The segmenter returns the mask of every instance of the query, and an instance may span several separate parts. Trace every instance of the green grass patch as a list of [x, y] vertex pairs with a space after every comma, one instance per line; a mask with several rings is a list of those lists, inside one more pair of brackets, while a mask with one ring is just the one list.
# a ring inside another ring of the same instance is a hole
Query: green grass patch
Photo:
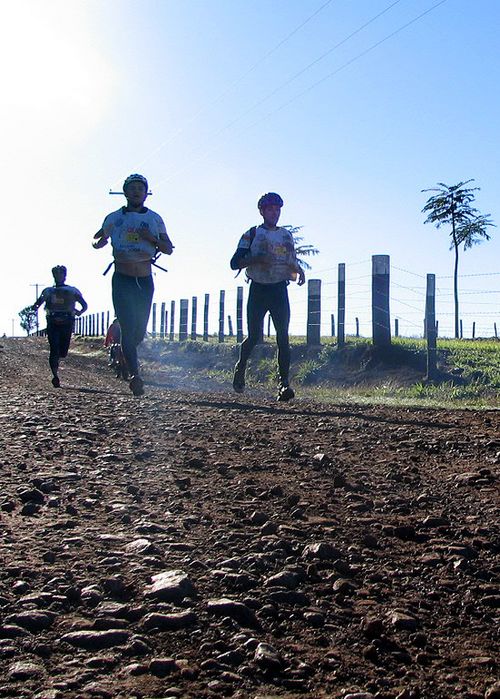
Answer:
[[[438, 339], [437, 361], [439, 373], [438, 379], [432, 382], [426, 381], [426, 341], [421, 339], [395, 338], [389, 348], [378, 349], [366, 338], [348, 337], [344, 346], [340, 348], [335, 344], [335, 338], [324, 338], [320, 347], [307, 345], [303, 337], [293, 337], [291, 341], [291, 381], [302, 396], [326, 402], [344, 402], [375, 403], [406, 406], [414, 405], [438, 407], [500, 408], [500, 342], [496, 340], [464, 340]], [[145, 361], [158, 361], [171, 366], [180, 376], [184, 370], [191, 377], [196, 372], [230, 388], [234, 366], [238, 356], [238, 346], [234, 337], [219, 344], [217, 337], [211, 337], [208, 342], [187, 340], [182, 342], [148, 338], [141, 347], [141, 355]], [[270, 337], [255, 348], [247, 368], [247, 383], [249, 387], [274, 388], [278, 381], [275, 337]], [[101, 339], [95, 338], [84, 341], [87, 351], [103, 351]]]

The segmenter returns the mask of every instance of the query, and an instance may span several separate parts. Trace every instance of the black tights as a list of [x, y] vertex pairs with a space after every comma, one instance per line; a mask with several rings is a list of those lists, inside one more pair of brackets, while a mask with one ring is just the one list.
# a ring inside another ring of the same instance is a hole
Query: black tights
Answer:
[[58, 323], [48, 319], [47, 324], [47, 334], [50, 348], [49, 359], [49, 363], [53, 376], [57, 376], [59, 364], [59, 360], [66, 357], [68, 353], [73, 327], [73, 320]]
[[288, 329], [290, 318], [290, 309], [288, 296], [287, 285], [285, 281], [274, 284], [262, 284], [251, 281], [247, 307], [247, 314], [248, 336], [240, 345], [239, 367], [244, 370], [253, 348], [261, 341], [263, 326], [263, 322], [266, 312], [270, 313], [276, 332], [276, 339], [278, 347], [278, 367], [281, 382], [288, 385], [290, 361], [290, 353]]

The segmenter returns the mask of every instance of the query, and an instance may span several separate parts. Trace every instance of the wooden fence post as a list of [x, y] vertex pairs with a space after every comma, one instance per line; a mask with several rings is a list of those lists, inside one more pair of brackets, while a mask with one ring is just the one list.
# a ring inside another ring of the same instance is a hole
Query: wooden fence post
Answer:
[[321, 345], [321, 279], [310, 279], [308, 282], [308, 294], [307, 317], [307, 336], [306, 340], [308, 345]]
[[172, 343], [173, 342], [175, 338], [174, 328], [175, 318], [175, 301], [173, 300], [171, 301], [170, 314], [170, 324], [169, 339]]
[[359, 338], [359, 319], [357, 316], [355, 319], [356, 330], [355, 333], [357, 338]]
[[461, 318], [460, 321], [460, 331], [459, 336], [460, 334], [460, 339], [464, 338], [463, 337], [463, 322]]
[[153, 303], [152, 306], [152, 337], [156, 337], [156, 310], [157, 303]]
[[496, 339], [498, 339], [497, 326], [496, 322], [494, 322], [494, 335]]
[[335, 318], [333, 312], [331, 315], [331, 337], [335, 337]]
[[236, 323], [237, 333], [236, 338], [238, 343], [241, 343], [243, 340], [243, 287], [239, 286], [237, 288], [237, 295], [236, 318]]
[[472, 327], [472, 339], [475, 339], [475, 330], [476, 324], [474, 320]]
[[188, 299], [180, 299], [179, 325], [179, 341], [183, 341], [187, 340], [188, 336], [188, 309], [189, 303]]
[[160, 326], [160, 336], [163, 340], [165, 336], [165, 319], [166, 317], [165, 302], [162, 302], [161, 305]]
[[271, 317], [270, 312], [267, 316], [267, 337], [270, 338], [271, 332]]
[[228, 333], [230, 337], [233, 337], [233, 327], [231, 315], [228, 314]]
[[110, 326], [110, 312], [108, 309], [106, 317], [106, 333], [107, 335], [107, 330]]
[[103, 312], [101, 312], [101, 335], [105, 337], [106, 333], [105, 324], [105, 313]]
[[388, 347], [391, 343], [389, 300], [390, 266], [390, 257], [387, 255], [374, 255], [372, 258], [372, 332], [374, 345], [378, 347]]
[[431, 380], [436, 377], [437, 365], [437, 353], [436, 330], [435, 307], [435, 274], [427, 274], [426, 293], [426, 305], [425, 310], [426, 326], [427, 348], [427, 379]]
[[219, 322], [218, 339], [219, 343], [224, 343], [224, 318], [225, 296], [225, 291], [220, 289], [219, 308]]
[[197, 337], [197, 297], [193, 295], [192, 299], [192, 303], [191, 326], [191, 340], [196, 341]]
[[399, 337], [399, 322], [398, 318], [395, 318], [395, 337]]
[[203, 341], [207, 342], [209, 338], [208, 337], [209, 334], [208, 329], [209, 302], [209, 294], [205, 292], [204, 303], [204, 310], [203, 337]]
[[337, 311], [338, 323], [338, 331], [337, 344], [339, 347], [345, 345], [345, 263], [339, 263], [338, 268], [338, 307]]

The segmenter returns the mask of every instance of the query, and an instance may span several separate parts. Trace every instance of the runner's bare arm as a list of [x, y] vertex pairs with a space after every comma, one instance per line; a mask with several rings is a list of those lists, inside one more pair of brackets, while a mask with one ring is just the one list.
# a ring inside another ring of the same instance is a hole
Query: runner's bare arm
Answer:
[[139, 236], [143, 239], [156, 246], [159, 251], [164, 254], [171, 255], [173, 251], [174, 247], [166, 232], [161, 233], [159, 240], [147, 229], [139, 229]]
[[75, 315], [79, 316], [86, 312], [87, 308], [88, 310], [88, 305], [81, 294], [76, 297], [76, 301], [81, 305], [81, 309], [79, 311], [75, 311]]
[[32, 309], [36, 312], [45, 301], [44, 293], [42, 291], [42, 293], [32, 306]]
[[107, 245], [108, 241], [108, 240], [102, 228], [94, 235], [94, 240], [92, 244], [93, 248], [95, 249], [99, 249]]
[[167, 235], [166, 239], [161, 238], [156, 244], [159, 251], [164, 254], [171, 255], [174, 249], [174, 247], [171, 241]]

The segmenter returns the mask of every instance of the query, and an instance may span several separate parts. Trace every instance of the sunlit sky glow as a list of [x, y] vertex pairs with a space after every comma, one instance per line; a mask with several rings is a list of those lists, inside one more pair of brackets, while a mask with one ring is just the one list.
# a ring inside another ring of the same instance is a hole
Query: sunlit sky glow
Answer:
[[[21, 334], [17, 312], [35, 299], [35, 290], [51, 283], [50, 267], [61, 262], [69, 267], [68, 282], [79, 287], [93, 312], [111, 309], [110, 276], [101, 276], [110, 258], [108, 251], [93, 251], [89, 242], [106, 214], [122, 205], [121, 197], [108, 195], [130, 172], [141, 171], [148, 177], [153, 194], [148, 205], [163, 216], [176, 249], [155, 278], [157, 302], [211, 293], [214, 318], [219, 289], [225, 289], [230, 314], [241, 278], [235, 280], [227, 263], [242, 232], [259, 221], [255, 203], [263, 191], [276, 190], [286, 199], [281, 222], [302, 226], [305, 239], [321, 248], [309, 276], [323, 279], [323, 333], [327, 335], [336, 305], [337, 264], [346, 262], [348, 332], [360, 317], [362, 334], [370, 335], [370, 259], [373, 254], [390, 254], [393, 267], [391, 307], [405, 335], [419, 335], [423, 321], [425, 273], [435, 272], [439, 291], [437, 313], [443, 332], [452, 333], [451, 278], [453, 261], [446, 233], [423, 225], [424, 188], [474, 178], [480, 188], [476, 205], [500, 224], [499, 51], [500, 4], [494, 0], [448, 0], [405, 28], [407, 24], [437, 4], [437, 0], [162, 0], [1, 0], [0, 55], [3, 66], [1, 124], [4, 257], [1, 285], [0, 333]], [[500, 233], [493, 227], [491, 240], [461, 256], [461, 314], [468, 329], [474, 319], [478, 334], [492, 335], [494, 321], [500, 329]], [[305, 332], [306, 289], [292, 288], [293, 332]]]

